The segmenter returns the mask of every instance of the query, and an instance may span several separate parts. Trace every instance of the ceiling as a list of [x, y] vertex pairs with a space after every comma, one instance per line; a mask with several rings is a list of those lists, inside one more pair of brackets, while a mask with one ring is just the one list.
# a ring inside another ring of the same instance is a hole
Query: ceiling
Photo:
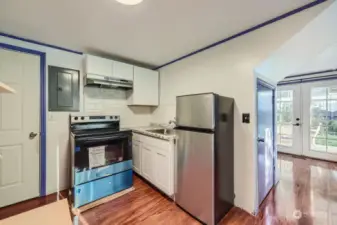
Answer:
[[113, 0], [31, 0], [27, 1], [17, 0], [0, 0], [0, 31], [6, 33], [74, 50], [92, 53], [104, 56], [110, 56], [143, 63], [150, 66], [158, 66], [251, 27], [260, 23], [311, 2], [310, 0], [256, 0], [252, 1], [240, 0], [145, 0], [140, 5], [132, 6], [125, 6]]

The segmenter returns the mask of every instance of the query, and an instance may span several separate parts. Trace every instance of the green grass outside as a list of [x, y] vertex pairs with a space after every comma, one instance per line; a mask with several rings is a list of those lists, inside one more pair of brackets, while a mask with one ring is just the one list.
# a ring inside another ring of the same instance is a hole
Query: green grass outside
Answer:
[[330, 146], [337, 147], [337, 137], [336, 135], [332, 135], [328, 134], [327, 140], [325, 135], [318, 135], [316, 139], [315, 140], [315, 144], [320, 145], [325, 145]]

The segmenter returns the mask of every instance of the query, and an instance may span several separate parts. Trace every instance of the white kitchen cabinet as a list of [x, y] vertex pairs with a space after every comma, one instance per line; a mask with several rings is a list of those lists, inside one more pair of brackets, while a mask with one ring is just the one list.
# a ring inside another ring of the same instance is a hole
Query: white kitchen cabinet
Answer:
[[111, 77], [113, 73], [113, 61], [108, 59], [103, 58], [91, 55], [86, 55], [85, 62], [86, 73], [88, 74], [92, 74], [97, 75], [107, 76]]
[[[143, 135], [134, 134], [133, 143], [133, 148], [139, 149], [138, 156], [135, 152], [133, 156], [134, 166], [134, 171], [136, 172], [155, 186], [169, 196], [173, 196], [174, 192], [173, 183], [174, 185], [174, 161], [173, 157], [174, 145], [174, 141], [163, 140]], [[135, 165], [138, 159], [136, 158], [140, 158], [140, 173], [139, 170]]]
[[128, 64], [116, 61], [113, 61], [113, 74], [112, 76], [119, 79], [129, 80], [133, 80], [133, 67], [135, 66]]
[[141, 160], [140, 147], [140, 143], [137, 141], [133, 140], [132, 146], [133, 166], [133, 170], [139, 174], [141, 174]]
[[171, 178], [170, 171], [171, 163], [171, 159], [169, 153], [169, 151], [165, 150], [157, 149], [154, 153], [154, 168], [155, 176], [154, 174], [155, 181], [155, 185], [166, 193], [170, 193], [170, 188]]
[[146, 145], [147, 144], [142, 143], [141, 151], [142, 164], [141, 175], [149, 181], [151, 182], [155, 182], [154, 160], [155, 152], [153, 148]]
[[130, 91], [128, 99], [128, 105], [137, 105], [158, 106], [159, 104], [159, 72], [157, 71], [147, 69], [139, 67], [134, 66], [133, 81], [133, 90]]

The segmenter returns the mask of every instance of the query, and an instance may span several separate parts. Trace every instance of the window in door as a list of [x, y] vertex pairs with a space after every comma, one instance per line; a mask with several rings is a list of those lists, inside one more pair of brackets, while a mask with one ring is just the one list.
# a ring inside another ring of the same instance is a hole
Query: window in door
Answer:
[[310, 146], [312, 151], [325, 152], [330, 153], [337, 154], [337, 86], [335, 87], [315, 87], [311, 89], [310, 114]]
[[291, 147], [293, 144], [292, 133], [293, 129], [292, 125], [293, 117], [293, 90], [281, 90], [277, 91], [277, 145], [280, 146], [284, 146]]

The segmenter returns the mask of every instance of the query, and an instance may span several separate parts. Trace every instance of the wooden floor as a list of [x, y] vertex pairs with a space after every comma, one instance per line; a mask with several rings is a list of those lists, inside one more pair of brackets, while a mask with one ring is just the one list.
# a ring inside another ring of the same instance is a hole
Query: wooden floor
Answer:
[[[321, 161], [309, 159], [296, 158], [286, 155], [279, 155], [279, 163], [281, 171], [280, 176], [280, 181], [276, 187], [270, 193], [262, 204], [257, 218], [251, 215], [238, 208], [233, 208], [219, 224], [230, 225], [337, 225], [337, 164]], [[87, 211], [82, 214], [88, 224], [78, 223], [86, 225], [140, 224], [142, 225], [151, 224], [170, 224], [174, 225], [185, 224], [199, 224], [198, 222], [178, 207], [173, 202], [150, 186], [140, 178], [135, 177], [134, 185], [136, 189], [132, 192], [110, 202]], [[0, 209], [0, 219], [28, 209], [24, 205], [30, 204], [28, 202], [15, 205]], [[35, 202], [34, 206], [43, 204], [40, 202], [36, 203], [37, 200], [31, 200]], [[46, 199], [44, 203], [49, 203]]]
[[[57, 201], [57, 196], [56, 194], [52, 194], [44, 197], [40, 197], [32, 199], [9, 206], [1, 208], [0, 209], [0, 220], [16, 215], [41, 206]], [[59, 199], [63, 199], [68, 196], [68, 191], [61, 191], [59, 195]]]

